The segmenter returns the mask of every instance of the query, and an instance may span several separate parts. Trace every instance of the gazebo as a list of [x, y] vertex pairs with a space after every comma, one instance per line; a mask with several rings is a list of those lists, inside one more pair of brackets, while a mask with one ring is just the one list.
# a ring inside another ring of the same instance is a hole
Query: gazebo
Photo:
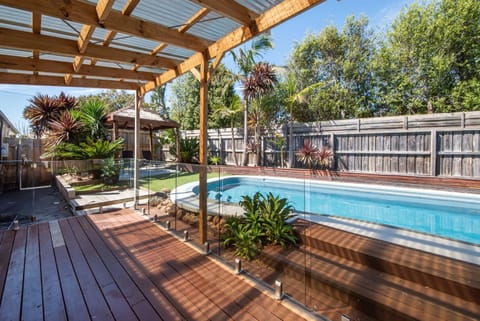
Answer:
[[[221, 61], [225, 53], [260, 34], [324, 1], [320, 0], [119, 0], [67, 0], [0, 0], [0, 83], [10, 84], [63, 86], [135, 90], [135, 132], [140, 130], [140, 112], [143, 96], [149, 91], [168, 82], [185, 73], [192, 72], [200, 83], [200, 152], [199, 159], [201, 166], [207, 163], [208, 80]], [[207, 207], [206, 170], [200, 170], [199, 234], [201, 243], [206, 240]], [[138, 134], [133, 155], [138, 158]], [[138, 174], [138, 161], [134, 161], [137, 167], [134, 173]], [[136, 174], [134, 187], [137, 191], [137, 178]]]
[[[172, 128], [175, 130], [175, 135], [177, 142], [177, 148], [178, 146], [178, 134], [177, 130], [179, 127], [178, 123], [169, 119], [165, 119], [159, 114], [152, 111], [141, 109], [140, 112], [138, 129], [149, 132], [149, 151], [152, 156], [154, 154], [153, 139], [153, 131], [162, 130]], [[136, 127], [135, 106], [132, 105], [113, 112], [108, 114], [106, 121], [107, 126], [112, 128], [112, 140], [115, 140], [119, 137], [118, 132], [119, 129], [123, 129], [134, 130], [136, 135], [139, 133], [135, 129]]]

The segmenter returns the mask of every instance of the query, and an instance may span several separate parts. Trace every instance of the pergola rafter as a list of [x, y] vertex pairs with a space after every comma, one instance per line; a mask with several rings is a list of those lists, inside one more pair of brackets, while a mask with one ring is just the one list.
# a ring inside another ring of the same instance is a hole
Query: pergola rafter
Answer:
[[[115, 0], [99, 0], [95, 3], [80, 0], [0, 0], [0, 20], [2, 24], [0, 31], [0, 83], [38, 85], [65, 86], [135, 90], [136, 130], [138, 134], [138, 118], [143, 95], [189, 71], [193, 72], [200, 82], [200, 164], [206, 165], [207, 155], [208, 82], [211, 74], [220, 63], [225, 53], [260, 34], [324, 1], [320, 0], [251, 0], [240, 3], [235, 0], [188, 0], [180, 1], [158, 0], [128, 0], [120, 11], [115, 5]], [[206, 173], [201, 165], [200, 182], [200, 242], [206, 240]], [[65, 31], [65, 25], [74, 30], [74, 34]], [[26, 10], [30, 19], [24, 20]]]

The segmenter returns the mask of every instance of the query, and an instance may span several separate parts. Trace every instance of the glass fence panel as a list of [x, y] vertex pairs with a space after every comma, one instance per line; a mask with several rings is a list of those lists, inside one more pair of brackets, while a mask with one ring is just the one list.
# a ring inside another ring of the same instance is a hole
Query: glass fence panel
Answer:
[[276, 169], [240, 168], [226, 166], [221, 168], [218, 182], [211, 187], [210, 197], [219, 199], [220, 213], [213, 223], [218, 232], [219, 248], [214, 253], [231, 265], [233, 269], [239, 269], [255, 278], [264, 282], [274, 290], [281, 283], [283, 293], [302, 303], [306, 303], [310, 298], [309, 285], [310, 265], [309, 254], [303, 245], [305, 229], [304, 213], [305, 203], [308, 197], [306, 182], [303, 175], [294, 177], [281, 177], [285, 175]]

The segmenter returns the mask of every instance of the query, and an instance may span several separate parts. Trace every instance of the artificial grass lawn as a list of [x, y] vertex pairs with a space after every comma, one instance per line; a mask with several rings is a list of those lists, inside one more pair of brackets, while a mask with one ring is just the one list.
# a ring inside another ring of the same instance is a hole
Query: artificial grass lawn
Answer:
[[[153, 191], [157, 192], [167, 189], [171, 190], [181, 185], [199, 180], [199, 173], [180, 172], [182, 173], [173, 173], [159, 177], [144, 178], [140, 180], [140, 184], [143, 188], [147, 188]], [[219, 177], [219, 172], [212, 172], [207, 174], [207, 178]], [[221, 174], [220, 176], [225, 176], [225, 174]]]

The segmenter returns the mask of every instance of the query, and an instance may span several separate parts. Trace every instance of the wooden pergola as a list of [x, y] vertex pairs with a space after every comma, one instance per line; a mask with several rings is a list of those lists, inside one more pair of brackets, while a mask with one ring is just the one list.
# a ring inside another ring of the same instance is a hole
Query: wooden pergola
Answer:
[[[324, 1], [319, 0], [90, 0], [0, 0], [0, 83], [10, 84], [63, 86], [135, 90], [135, 159], [139, 156], [138, 139], [140, 109], [143, 96], [149, 91], [170, 81], [187, 72], [192, 72], [200, 82], [200, 165], [207, 165], [207, 127], [208, 105], [207, 86], [210, 76], [221, 61], [225, 53], [241, 44]], [[206, 214], [207, 208], [206, 173], [204, 166], [200, 166], [200, 198], [199, 223], [200, 243], [206, 240]], [[133, 187], [137, 190], [137, 178]], [[135, 168], [138, 174], [138, 161]]]

